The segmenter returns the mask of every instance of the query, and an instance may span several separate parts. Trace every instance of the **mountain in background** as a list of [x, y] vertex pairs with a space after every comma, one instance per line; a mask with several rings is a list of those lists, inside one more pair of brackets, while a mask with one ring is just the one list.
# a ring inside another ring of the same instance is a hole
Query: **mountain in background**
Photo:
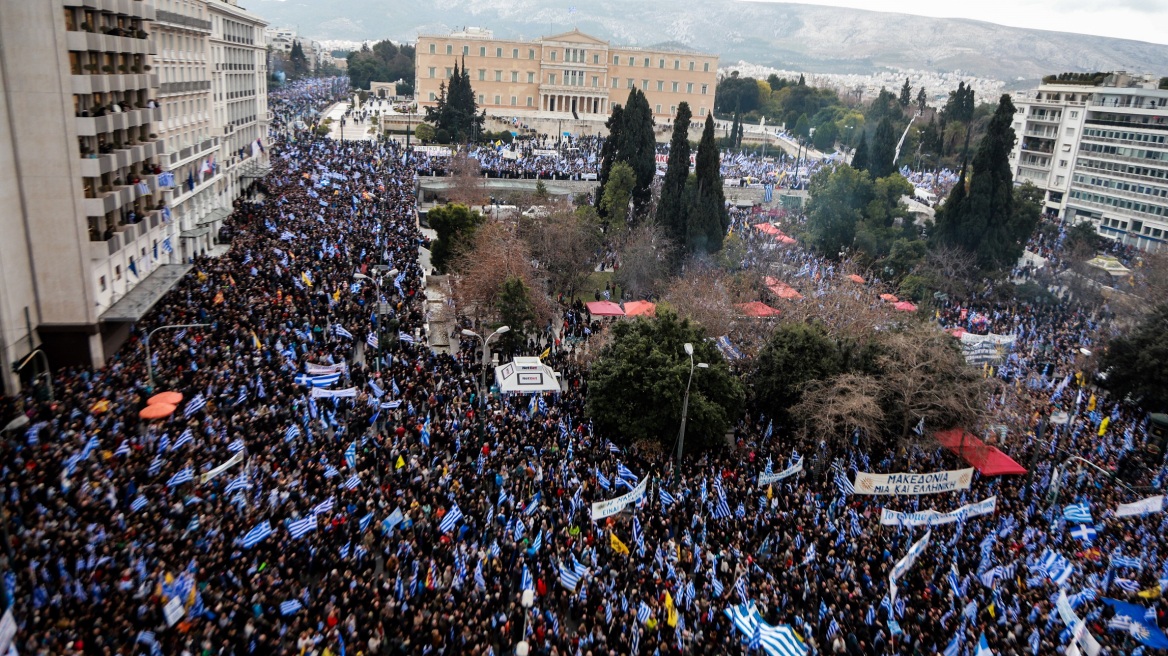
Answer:
[[466, 25], [488, 28], [499, 38], [534, 38], [575, 28], [616, 44], [646, 46], [669, 43], [718, 54], [724, 63], [744, 61], [768, 66], [812, 72], [869, 73], [879, 69], [898, 68], [943, 72], [958, 70], [974, 75], [1012, 81], [1063, 72], [1125, 70], [1138, 73], [1167, 74], [1168, 45], [1095, 36], [1008, 27], [974, 20], [937, 18], [810, 5], [732, 0], [705, 0], [696, 4], [661, 0], [594, 0], [577, 3], [572, 14], [567, 7], [571, 0], [447, 0], [438, 6], [399, 0], [247, 0], [248, 8], [278, 27], [296, 27], [301, 35], [317, 40], [328, 39], [413, 41], [419, 33], [441, 34]]

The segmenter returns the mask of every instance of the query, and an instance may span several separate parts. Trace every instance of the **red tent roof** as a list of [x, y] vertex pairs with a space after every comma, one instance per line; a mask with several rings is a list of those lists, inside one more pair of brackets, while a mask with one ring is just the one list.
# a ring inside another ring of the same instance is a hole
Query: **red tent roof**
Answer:
[[862, 284], [866, 282], [863, 277], [859, 275], [855, 274], [850, 274], [846, 277], [850, 280], [858, 284]]
[[761, 302], [754, 301], [747, 303], [739, 304], [735, 306], [746, 316], [751, 317], [770, 317], [779, 315], [780, 311]]
[[959, 428], [955, 428], [947, 431], [937, 432], [934, 436], [942, 445], [961, 456], [968, 463], [978, 469], [981, 474], [991, 476], [1014, 474], [1025, 474], [1027, 470], [1007, 455], [995, 447], [986, 444], [974, 435]]
[[764, 222], [753, 225], [754, 228], [768, 235], [783, 235], [782, 231], [770, 223]]
[[594, 301], [586, 304], [588, 311], [595, 316], [624, 316], [625, 313], [618, 304], [608, 301]]
[[894, 303], [898, 302], [900, 300], [893, 294], [890, 293], [880, 294], [880, 299], [881, 299], [887, 302]]
[[912, 303], [908, 301], [900, 301], [893, 305], [894, 309], [898, 311], [909, 312], [914, 312], [917, 310], [917, 306]]
[[764, 282], [770, 291], [780, 298], [787, 299], [802, 299], [803, 297], [799, 292], [789, 285], [772, 277], [768, 276], [764, 278]]
[[647, 301], [631, 301], [625, 303], [625, 315], [630, 317], [635, 316], [655, 316], [655, 304]]

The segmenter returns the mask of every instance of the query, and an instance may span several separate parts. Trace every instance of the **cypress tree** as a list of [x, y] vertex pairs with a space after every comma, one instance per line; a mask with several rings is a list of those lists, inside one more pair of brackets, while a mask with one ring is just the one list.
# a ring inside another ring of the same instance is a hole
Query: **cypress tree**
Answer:
[[668, 161], [657, 209], [657, 221], [671, 240], [679, 246], [685, 243], [686, 206], [684, 199], [685, 187], [689, 172], [690, 147], [688, 138], [689, 126], [692, 116], [688, 103], [683, 101], [679, 104], [672, 131]]
[[723, 183], [720, 171], [720, 157], [714, 134], [714, 123], [712, 115], [707, 115], [702, 136], [695, 160], [695, 174], [689, 185], [689, 216], [686, 227], [686, 246], [690, 253], [712, 253], [721, 249], [725, 233], [729, 225], [729, 216], [725, 206]]
[[865, 133], [862, 129], [860, 132], [860, 138], [851, 161], [851, 166], [858, 171], [867, 171], [869, 164], [869, 149]]
[[651, 185], [656, 171], [655, 154], [656, 143], [653, 131], [654, 123], [651, 110], [646, 97], [640, 89], [635, 88], [630, 91], [623, 113], [620, 138], [618, 141], [616, 159], [628, 163], [635, 173], [636, 179], [633, 196], [638, 215], [642, 212], [651, 200]]
[[902, 87], [898, 100], [902, 108], [906, 108], [911, 104], [912, 100], [911, 92], [912, 90], [910, 81], [907, 77], [904, 84]]
[[895, 162], [896, 136], [890, 119], [886, 115], [879, 123], [874, 134], [874, 139], [870, 150], [868, 170], [874, 180], [889, 175], [895, 171]]

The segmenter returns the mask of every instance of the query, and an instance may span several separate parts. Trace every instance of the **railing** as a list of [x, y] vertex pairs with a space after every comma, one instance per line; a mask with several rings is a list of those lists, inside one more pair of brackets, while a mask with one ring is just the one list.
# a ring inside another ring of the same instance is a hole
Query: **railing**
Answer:
[[204, 20], [179, 14], [169, 11], [158, 9], [156, 12], [156, 20], [160, 22], [164, 22], [183, 26], [205, 31], [211, 31], [212, 25], [211, 21]]

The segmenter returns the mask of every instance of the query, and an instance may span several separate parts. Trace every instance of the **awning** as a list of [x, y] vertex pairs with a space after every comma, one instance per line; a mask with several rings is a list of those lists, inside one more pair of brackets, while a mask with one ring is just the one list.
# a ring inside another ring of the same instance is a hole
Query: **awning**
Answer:
[[969, 464], [975, 467], [983, 475], [991, 476], [1013, 474], [1018, 475], [1027, 473], [1026, 469], [996, 447], [987, 445], [976, 436], [959, 428], [955, 428], [933, 434], [939, 443], [960, 456]]
[[226, 220], [231, 214], [231, 210], [223, 208], [217, 208], [198, 221], [198, 225], [203, 226], [215, 223], [216, 222]]
[[250, 167], [241, 174], [240, 178], [262, 178], [272, 171], [272, 167], [269, 165], [261, 165]]
[[158, 267], [101, 315], [100, 320], [104, 322], [138, 322], [162, 297], [166, 295], [191, 268], [192, 264], [166, 264]]
[[624, 316], [625, 313], [618, 304], [608, 301], [595, 301], [585, 304], [590, 314], [597, 316]]
[[182, 231], [179, 236], [185, 239], [193, 239], [208, 235], [211, 231], [209, 227], [203, 227], [190, 230]]
[[495, 383], [501, 394], [525, 394], [561, 391], [560, 382], [555, 372], [537, 357], [517, 357], [511, 362], [495, 367]]

